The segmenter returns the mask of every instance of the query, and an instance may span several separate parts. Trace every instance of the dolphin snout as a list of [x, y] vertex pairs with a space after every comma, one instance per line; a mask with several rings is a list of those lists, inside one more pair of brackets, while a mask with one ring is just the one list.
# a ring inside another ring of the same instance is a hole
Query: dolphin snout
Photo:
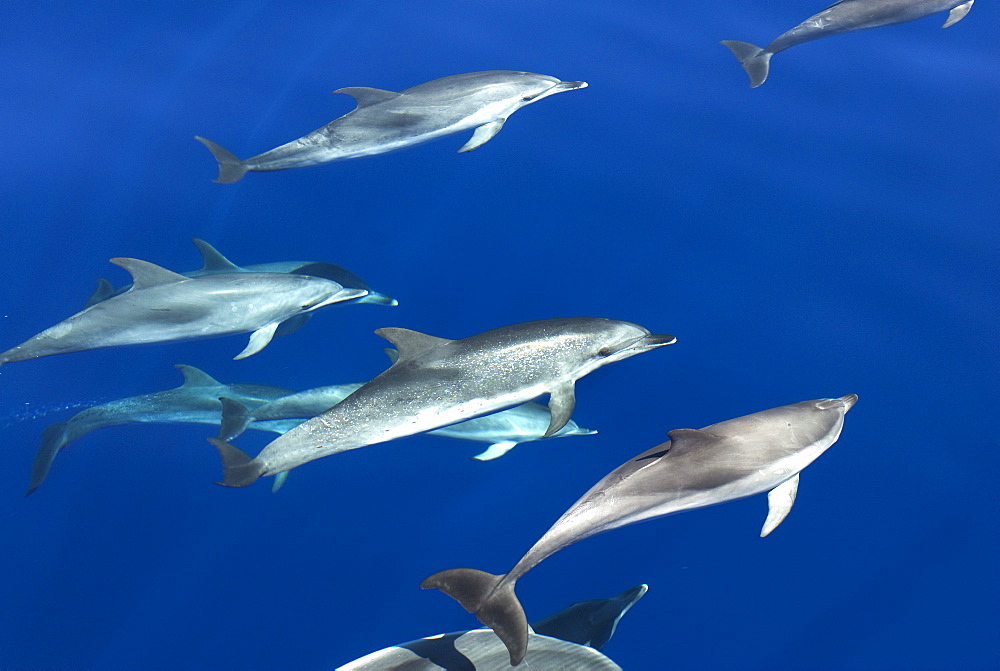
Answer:
[[588, 83], [583, 81], [561, 81], [553, 87], [560, 90], [572, 90], [586, 88], [588, 85]]
[[673, 344], [677, 341], [676, 337], [674, 335], [666, 334], [650, 334], [640, 339], [636, 344], [642, 347], [647, 348], [656, 347]]
[[858, 395], [854, 394], [849, 394], [839, 398], [840, 401], [843, 402], [846, 407], [845, 412], [851, 408], [858, 400]]

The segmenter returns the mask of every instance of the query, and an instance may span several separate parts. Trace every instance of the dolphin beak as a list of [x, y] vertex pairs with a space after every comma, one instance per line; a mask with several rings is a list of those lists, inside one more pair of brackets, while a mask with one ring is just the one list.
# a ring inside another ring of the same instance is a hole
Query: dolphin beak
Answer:
[[676, 343], [677, 339], [674, 335], [666, 334], [650, 334], [639, 339], [633, 347], [640, 348], [644, 350], [659, 347]]
[[362, 289], [344, 287], [339, 291], [324, 300], [309, 308], [310, 311], [332, 304], [366, 296], [369, 294], [368, 290]]
[[648, 590], [648, 585], [642, 584], [623, 592], [616, 597], [620, 602], [627, 604], [624, 610], [626, 610], [636, 603]]
[[839, 398], [840, 401], [844, 403], [846, 413], [857, 401], [859, 397], [855, 394], [849, 394]]
[[586, 88], [588, 85], [588, 83], [583, 81], [561, 81], [552, 88], [554, 88], [561, 91], [566, 90], [572, 90]]

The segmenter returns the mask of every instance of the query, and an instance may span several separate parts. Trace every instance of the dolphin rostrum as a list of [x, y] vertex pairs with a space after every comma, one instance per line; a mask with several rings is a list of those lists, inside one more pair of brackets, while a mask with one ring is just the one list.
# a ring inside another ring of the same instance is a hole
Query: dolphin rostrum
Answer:
[[265, 348], [282, 322], [330, 304], [363, 296], [366, 292], [360, 289], [348, 289], [334, 281], [314, 276], [274, 273], [227, 273], [188, 278], [148, 262], [130, 258], [115, 258], [110, 261], [132, 274], [133, 286], [127, 292], [91, 306], [34, 336], [20, 345], [0, 354], [0, 364], [51, 355], [108, 347], [196, 339], [241, 333], [252, 332], [249, 343], [236, 359], [247, 357]]
[[528, 641], [528, 626], [524, 611], [514, 592], [515, 582], [535, 565], [559, 550], [598, 533], [656, 517], [723, 502], [768, 491], [769, 512], [760, 535], [767, 536], [789, 513], [797, 492], [799, 473], [839, 438], [846, 413], [858, 399], [852, 394], [840, 398], [805, 401], [717, 423], [699, 430], [679, 429], [669, 432], [670, 440], [636, 456], [607, 475], [566, 511], [505, 576], [467, 568], [444, 570], [425, 579], [420, 587], [439, 589], [458, 601], [483, 624], [494, 629], [509, 651], [511, 664], [516, 666], [524, 657]]
[[498, 328], [459, 340], [439, 338], [401, 328], [383, 328], [375, 332], [395, 344], [400, 356], [392, 366], [326, 412], [302, 424], [267, 445], [254, 460], [227, 442], [210, 439], [221, 453], [225, 486], [246, 486], [262, 476], [274, 475], [321, 457], [435, 429], [523, 403], [544, 394], [549, 394], [550, 423], [542, 437], [552, 436], [568, 422], [575, 405], [574, 382], [599, 367], [676, 341], [673, 335], [654, 335], [638, 325], [610, 319], [580, 317], [540, 320]]
[[730, 40], [720, 42], [733, 52], [749, 76], [752, 88], [761, 85], [768, 76], [770, 59], [774, 54], [796, 45], [830, 36], [866, 29], [907, 22], [944, 11], [950, 11], [943, 27], [949, 27], [963, 18], [970, 11], [974, 0], [840, 0], [779, 36], [762, 49], [750, 43]]
[[[353, 303], [370, 303], [394, 306], [399, 303], [392, 297], [373, 290], [365, 281], [350, 271], [338, 265], [324, 262], [306, 261], [273, 262], [240, 266], [233, 263], [206, 241], [196, 238], [191, 240], [201, 255], [204, 264], [200, 269], [179, 274], [188, 277], [196, 277], [211, 274], [250, 272], [263, 273], [284, 273], [317, 276], [332, 280], [347, 288], [367, 290], [368, 294], [352, 300]], [[126, 285], [117, 290], [105, 278], [98, 278], [98, 286], [83, 307], [87, 307], [127, 291], [132, 285]]]
[[[173, 389], [116, 400], [86, 408], [66, 421], [51, 425], [43, 433], [41, 443], [33, 462], [29, 487], [25, 495], [32, 493], [45, 479], [58, 452], [68, 444], [93, 431], [105, 427], [133, 423], [186, 423], [219, 424], [221, 407], [220, 396], [236, 399], [246, 407], [252, 408], [292, 393], [292, 390], [264, 385], [242, 384], [222, 384], [206, 373], [192, 366], [176, 364], [184, 377], [184, 384]], [[250, 428], [258, 428], [251, 423]]]
[[310, 166], [334, 161], [390, 152], [461, 131], [475, 129], [473, 136], [458, 151], [466, 152], [481, 146], [497, 134], [509, 116], [520, 108], [556, 93], [586, 87], [587, 83], [579, 81], [561, 81], [554, 77], [526, 72], [497, 70], [448, 76], [396, 92], [366, 87], [346, 87], [334, 92], [352, 96], [357, 102], [356, 108], [319, 129], [289, 143], [248, 159], [241, 160], [224, 148], [202, 137], [194, 138], [205, 144], [219, 163], [218, 183], [235, 183], [248, 171], [272, 171]]
[[[639, 585], [615, 597], [577, 603], [532, 625], [528, 655], [525, 659], [530, 668], [620, 671], [620, 667], [605, 656], [597, 653], [612, 635], [619, 620], [647, 590], [647, 585]], [[507, 667], [508, 654], [502, 643], [487, 628], [432, 636], [376, 651], [340, 667], [336, 671], [439, 671], [443, 670], [490, 671]]]

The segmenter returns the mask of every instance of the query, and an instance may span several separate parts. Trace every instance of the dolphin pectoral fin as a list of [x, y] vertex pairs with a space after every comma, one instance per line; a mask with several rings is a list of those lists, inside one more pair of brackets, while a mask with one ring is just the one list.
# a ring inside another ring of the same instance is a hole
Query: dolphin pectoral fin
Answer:
[[366, 107], [399, 97], [401, 93], [370, 87], [344, 87], [332, 92], [335, 94], [344, 94], [352, 96], [357, 101], [357, 109]]
[[195, 136], [195, 139], [205, 145], [211, 152], [218, 163], [219, 174], [217, 179], [213, 180], [217, 183], [226, 184], [237, 182], [244, 176], [248, 169], [240, 159], [226, 149], [211, 141], [199, 136]]
[[244, 405], [230, 398], [219, 397], [222, 407], [219, 433], [216, 437], [217, 440], [229, 442], [245, 432], [252, 418], [250, 412]]
[[219, 452], [223, 466], [223, 481], [216, 483], [227, 487], [243, 487], [251, 484], [259, 478], [262, 472], [261, 465], [241, 450], [226, 442], [213, 438], [207, 439]]
[[312, 315], [308, 313], [300, 313], [280, 323], [275, 333], [276, 336], [283, 336], [290, 335], [298, 331], [308, 322]]
[[574, 383], [571, 381], [551, 391], [548, 406], [551, 417], [549, 426], [542, 438], [551, 437], [567, 424], [575, 408], [575, 398]]
[[528, 644], [528, 625], [524, 611], [514, 591], [514, 582], [504, 581], [505, 575], [496, 575], [474, 569], [460, 568], [443, 571], [430, 576], [421, 583], [421, 589], [437, 588], [459, 602], [468, 612], [473, 613], [482, 624], [493, 629], [509, 651], [511, 666], [516, 666], [523, 660]]
[[472, 457], [472, 459], [483, 461], [492, 460], [500, 457], [504, 455], [519, 443], [515, 441], [501, 441], [491, 445], [486, 450], [479, 454]]
[[767, 78], [769, 71], [769, 62], [772, 54], [750, 43], [732, 40], [728, 40], [720, 42], [725, 46], [735, 55], [750, 78], [751, 88], [759, 87]]
[[958, 22], [968, 14], [972, 7], [974, 0], [969, 0], [969, 1], [954, 8], [950, 11], [946, 20], [942, 27], [942, 28], [946, 28]]
[[248, 344], [241, 353], [234, 357], [234, 361], [246, 358], [258, 352], [268, 345], [272, 339], [280, 323], [276, 321], [253, 332], [251, 336]]
[[277, 474], [274, 479], [271, 490], [272, 493], [277, 493], [281, 489], [285, 482], [288, 476], [289, 471], [284, 471]]
[[94, 291], [84, 304], [84, 309], [109, 298], [114, 294], [114, 287], [108, 280], [100, 276], [97, 280], [97, 286]]
[[66, 443], [66, 430], [67, 425], [64, 421], [50, 425], [43, 431], [40, 445], [32, 464], [29, 486], [24, 496], [28, 496], [39, 487], [47, 476], [54, 460], [60, 450]]
[[766, 537], [783, 521], [790, 511], [794, 503], [799, 483], [799, 473], [796, 474], [773, 489], [768, 494], [768, 501], [769, 511], [759, 537]]
[[500, 119], [477, 127], [472, 136], [458, 151], [459, 153], [468, 152], [484, 144], [494, 137], [501, 129], [506, 119]]

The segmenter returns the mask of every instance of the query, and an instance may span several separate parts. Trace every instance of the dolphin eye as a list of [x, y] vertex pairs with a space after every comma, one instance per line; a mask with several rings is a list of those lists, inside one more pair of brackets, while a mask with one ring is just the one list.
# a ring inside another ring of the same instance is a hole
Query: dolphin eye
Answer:
[[613, 348], [607, 346], [600, 348], [598, 352], [598, 356], [603, 358], [609, 356], [614, 353]]
[[522, 101], [528, 101], [532, 100], [535, 96], [532, 94], [527, 94], [521, 96]]

